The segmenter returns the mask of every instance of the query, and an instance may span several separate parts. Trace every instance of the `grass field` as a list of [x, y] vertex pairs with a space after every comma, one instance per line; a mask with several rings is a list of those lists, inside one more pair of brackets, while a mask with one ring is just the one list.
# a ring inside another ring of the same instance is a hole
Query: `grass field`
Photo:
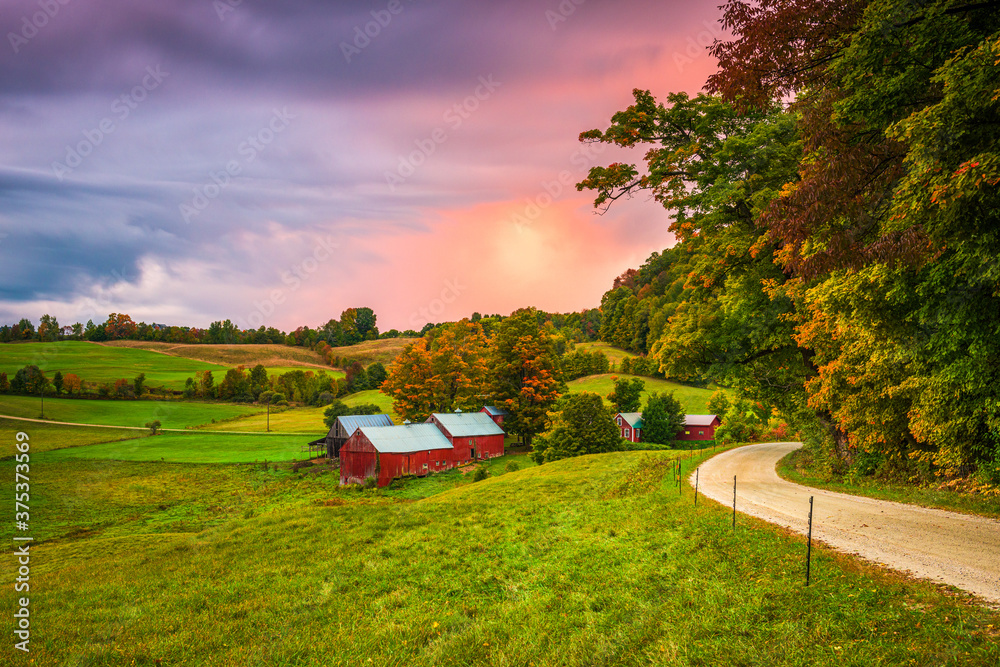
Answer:
[[[120, 426], [141, 427], [148, 422], [159, 420], [163, 428], [183, 428], [255, 413], [262, 411], [262, 407], [256, 406], [216, 403], [204, 403], [181, 401], [61, 399], [46, 398], [44, 402], [45, 418], [52, 421]], [[0, 399], [0, 413], [15, 417], [38, 418], [40, 413], [40, 402], [37, 397], [2, 395]]]
[[[81, 379], [91, 383], [113, 382], [121, 378], [132, 379], [141, 372], [146, 374], [147, 386], [160, 386], [173, 390], [183, 390], [187, 378], [210, 369], [217, 384], [221, 381], [228, 370], [242, 363], [248, 367], [258, 363], [237, 361], [221, 364], [151, 351], [148, 343], [138, 346], [113, 345], [74, 341], [64, 341], [55, 343], [0, 344], [0, 370], [12, 378], [17, 370], [29, 364], [36, 364], [50, 379], [55, 371], [77, 374]], [[270, 376], [296, 370], [325, 372], [334, 377], [344, 377], [344, 372], [325, 366], [305, 366], [290, 359], [271, 355], [264, 364]], [[183, 346], [187, 348], [216, 347], [263, 347], [284, 349], [286, 346]], [[206, 354], [203, 356], [221, 358], [227, 355]], [[136, 341], [118, 341], [132, 343]]]
[[182, 345], [162, 342], [121, 340], [103, 343], [103, 346], [149, 350], [172, 356], [191, 359], [231, 367], [240, 365], [251, 366], [259, 363], [268, 366], [296, 366], [309, 365], [327, 367], [325, 360], [318, 352], [301, 347], [272, 344], [251, 345], [201, 344]]
[[[640, 397], [644, 406], [650, 392], [673, 392], [687, 414], [706, 414], [708, 401], [713, 391], [678, 384], [657, 378], [641, 377], [645, 384], [645, 389]], [[581, 378], [566, 383], [570, 392], [587, 392], [598, 393], [604, 398], [613, 391], [614, 387], [612, 376], [623, 378], [639, 377], [623, 374], [600, 374]]]
[[[46, 455], [55, 460], [80, 459], [104, 459], [138, 461], [154, 461], [204, 463], [244, 463], [263, 460], [278, 461], [302, 460], [309, 456], [300, 450], [310, 439], [305, 436], [262, 434], [250, 434], [200, 433], [166, 433], [140, 439], [116, 441], [52, 451]], [[31, 436], [31, 428], [24, 429]]]
[[[456, 488], [433, 476], [378, 493], [339, 489], [335, 473], [248, 465], [219, 466], [67, 460], [54, 451], [32, 458], [32, 502], [39, 510], [31, 552], [32, 657], [37, 664], [137, 665], [686, 665], [995, 665], [1000, 661], [999, 614], [928, 584], [905, 579], [819, 548], [814, 550], [813, 586], [803, 587], [803, 540], [742, 516], [732, 532], [727, 509], [710, 502], [691, 503], [690, 489], [678, 496], [670, 475], [672, 452], [586, 456], [504, 474], [474, 484], [455, 474]], [[13, 609], [15, 592], [4, 586], [0, 604]], [[0, 473], [11, 478], [13, 461], [0, 461]]]
[[625, 358], [634, 358], [639, 355], [612, 346], [605, 342], [599, 340], [594, 342], [587, 342], [575, 344], [577, 350], [590, 352], [599, 351], [603, 352], [608, 358], [611, 363], [617, 365]]
[[18, 432], [25, 432], [30, 435], [32, 444], [30, 449], [34, 452], [42, 452], [57, 449], [147, 436], [149, 431], [139, 431], [123, 429], [113, 429], [94, 427], [77, 427], [52, 424], [27, 422], [0, 418], [0, 459], [15, 454], [15, 437]]
[[804, 450], [800, 449], [791, 453], [779, 462], [777, 470], [781, 477], [796, 483], [843, 493], [961, 512], [990, 516], [1000, 519], [1000, 496], [958, 492], [952, 489], [930, 486], [904, 485], [871, 478], [850, 479], [845, 477], [831, 478], [818, 475], [811, 468], [808, 456]]
[[330, 354], [360, 361], [365, 367], [378, 360], [388, 367], [404, 347], [417, 340], [417, 338], [397, 338], [393, 339], [384, 339], [373, 341], [365, 341], [356, 345], [332, 348]]
[[[327, 430], [324, 421], [325, 406], [291, 408], [281, 412], [272, 412], [270, 416], [270, 428], [272, 432], [288, 432], [325, 434]], [[257, 432], [265, 432], [267, 427], [266, 411], [227, 422], [203, 425], [202, 430], [233, 430]], [[351, 407], [363, 404], [376, 404], [398, 424], [403, 422], [392, 411], [392, 401], [377, 390], [368, 390], [345, 396], [339, 399]]]

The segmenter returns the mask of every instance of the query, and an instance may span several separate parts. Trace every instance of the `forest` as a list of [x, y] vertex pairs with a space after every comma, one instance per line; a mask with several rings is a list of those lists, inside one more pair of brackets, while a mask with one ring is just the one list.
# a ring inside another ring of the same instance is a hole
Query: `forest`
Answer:
[[644, 194], [665, 207], [677, 244], [621, 275], [602, 299], [602, 340], [651, 357], [665, 377], [717, 382], [770, 407], [798, 430], [815, 460], [825, 469], [902, 477], [973, 476], [990, 485], [1000, 483], [1000, 234], [998, 223], [1000, 59], [1000, 21], [995, 2], [939, 1], [733, 2], [725, 4], [723, 25], [733, 38], [716, 41], [710, 50], [719, 63], [703, 94], [672, 93], [658, 100], [648, 91], [634, 90], [634, 104], [614, 115], [608, 128], [584, 131], [579, 138], [643, 151], [641, 161], [594, 167], [577, 188], [595, 192], [595, 206], [603, 211], [620, 199]]

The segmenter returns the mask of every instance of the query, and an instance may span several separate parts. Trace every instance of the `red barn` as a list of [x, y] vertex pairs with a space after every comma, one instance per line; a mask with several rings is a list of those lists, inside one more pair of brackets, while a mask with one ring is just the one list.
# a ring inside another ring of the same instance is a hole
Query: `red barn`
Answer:
[[488, 414], [495, 423], [502, 428], [504, 420], [509, 413], [504, 409], [493, 406], [484, 406], [481, 411], [483, 413]]
[[387, 486], [394, 478], [410, 475], [424, 476], [432, 472], [450, 469], [456, 464], [453, 445], [434, 424], [425, 423], [394, 426], [359, 426], [340, 449], [340, 484], [364, 483], [367, 478], [374, 477], [379, 487]]
[[454, 461], [458, 464], [470, 461], [504, 456], [504, 430], [497, 425], [489, 414], [483, 412], [475, 413], [459, 413], [433, 413], [426, 422], [435, 424], [451, 443], [454, 449]]
[[720, 425], [721, 421], [718, 416], [714, 415], [685, 415], [685, 424], [683, 429], [676, 437], [677, 440], [714, 440], [716, 427]]
[[641, 441], [643, 425], [642, 414], [638, 412], [631, 412], [627, 413], [617, 413], [615, 417], [615, 422], [619, 429], [621, 437], [631, 442], [637, 443]]

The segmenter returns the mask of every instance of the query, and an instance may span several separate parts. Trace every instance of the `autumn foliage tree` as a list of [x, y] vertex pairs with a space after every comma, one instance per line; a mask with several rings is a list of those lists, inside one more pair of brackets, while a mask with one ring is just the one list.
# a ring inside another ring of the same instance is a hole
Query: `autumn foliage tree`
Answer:
[[506, 409], [508, 413], [504, 423], [506, 430], [521, 437], [530, 446], [533, 437], [547, 428], [547, 414], [565, 387], [560, 376], [558, 358], [554, 351], [552, 337], [539, 326], [537, 312], [534, 308], [517, 310], [495, 326], [491, 348], [490, 365], [492, 397], [493, 404]]

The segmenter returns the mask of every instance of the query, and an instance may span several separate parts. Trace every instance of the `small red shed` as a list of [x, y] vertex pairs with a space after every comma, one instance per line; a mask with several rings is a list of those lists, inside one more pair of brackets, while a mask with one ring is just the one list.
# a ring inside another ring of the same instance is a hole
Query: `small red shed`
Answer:
[[453, 445], [434, 424], [423, 423], [394, 426], [360, 426], [340, 449], [340, 484], [364, 483], [367, 478], [374, 477], [379, 487], [387, 486], [394, 478], [410, 475], [424, 476], [432, 472], [450, 469], [455, 465]]
[[621, 437], [631, 442], [637, 443], [641, 441], [643, 426], [642, 414], [638, 412], [630, 412], [626, 413], [617, 413], [615, 417], [615, 422], [619, 429]]
[[457, 464], [475, 460], [488, 459], [504, 455], [504, 430], [497, 425], [489, 414], [483, 412], [473, 413], [464, 413], [458, 411], [454, 413], [433, 413], [427, 421], [436, 425], [451, 443], [454, 449], [454, 459]]
[[685, 415], [685, 424], [683, 429], [676, 437], [677, 440], [714, 440], [715, 436], [715, 429], [722, 423], [717, 415]]
[[504, 420], [508, 413], [505, 409], [494, 406], [484, 406], [481, 411], [483, 413], [488, 414], [495, 423], [502, 428]]

